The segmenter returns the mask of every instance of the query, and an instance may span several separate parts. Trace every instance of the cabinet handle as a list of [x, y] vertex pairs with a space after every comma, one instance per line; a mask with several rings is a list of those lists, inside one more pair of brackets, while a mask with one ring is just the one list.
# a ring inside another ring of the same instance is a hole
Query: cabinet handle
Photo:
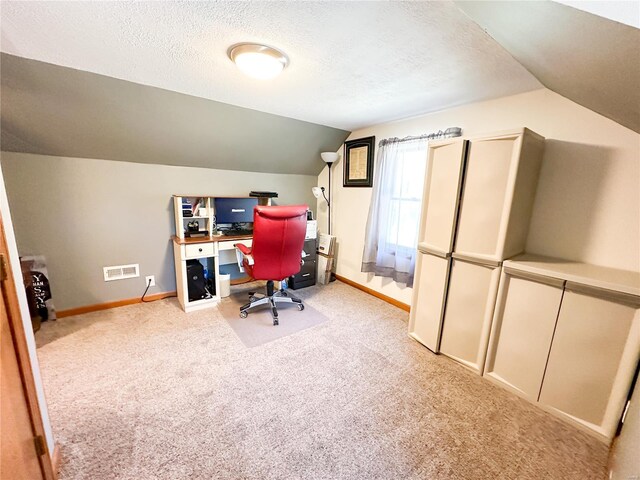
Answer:
[[302, 277], [306, 277], [312, 275], [309, 273], [305, 274], [303, 274]]
[[202, 248], [199, 248], [199, 252], [202, 252]]

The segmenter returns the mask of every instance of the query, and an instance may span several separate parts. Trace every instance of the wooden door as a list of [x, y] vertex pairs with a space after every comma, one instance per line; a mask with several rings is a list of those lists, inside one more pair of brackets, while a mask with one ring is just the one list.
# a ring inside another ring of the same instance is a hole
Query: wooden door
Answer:
[[0, 288], [2, 292], [0, 299], [1, 334], [0, 341], [0, 370], [1, 374], [0, 423], [1, 427], [0, 442], [0, 477], [15, 480], [53, 479], [54, 475], [51, 462], [44, 438], [44, 432], [37, 402], [33, 380], [14, 282], [9, 260], [3, 225], [0, 216]]

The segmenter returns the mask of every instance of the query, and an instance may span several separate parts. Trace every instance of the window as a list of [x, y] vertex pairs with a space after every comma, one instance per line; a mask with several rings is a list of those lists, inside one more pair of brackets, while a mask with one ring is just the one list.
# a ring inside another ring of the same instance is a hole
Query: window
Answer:
[[406, 250], [414, 250], [417, 245], [425, 169], [427, 161], [426, 156], [426, 145], [406, 144], [400, 144], [395, 162], [396, 177], [391, 182], [390, 202], [388, 216], [388, 228], [386, 234], [386, 244], [393, 250], [397, 249], [406, 254]]

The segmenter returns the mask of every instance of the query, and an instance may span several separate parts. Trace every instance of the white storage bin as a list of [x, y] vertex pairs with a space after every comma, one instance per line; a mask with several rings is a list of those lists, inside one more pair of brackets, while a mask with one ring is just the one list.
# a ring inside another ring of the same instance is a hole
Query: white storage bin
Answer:
[[230, 294], [231, 275], [229, 274], [220, 274], [219, 277], [220, 298], [228, 297]]

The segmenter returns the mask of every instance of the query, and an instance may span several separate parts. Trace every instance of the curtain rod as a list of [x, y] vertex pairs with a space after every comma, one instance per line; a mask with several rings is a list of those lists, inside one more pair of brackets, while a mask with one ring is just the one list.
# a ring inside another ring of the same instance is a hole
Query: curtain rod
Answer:
[[384, 139], [379, 142], [379, 146], [382, 146], [393, 143], [397, 143], [414, 140], [425, 139], [431, 140], [436, 139], [451, 138], [461, 136], [463, 130], [459, 127], [450, 127], [444, 131], [440, 130], [435, 133], [425, 134], [417, 136], [409, 136], [402, 138], [395, 137]]

